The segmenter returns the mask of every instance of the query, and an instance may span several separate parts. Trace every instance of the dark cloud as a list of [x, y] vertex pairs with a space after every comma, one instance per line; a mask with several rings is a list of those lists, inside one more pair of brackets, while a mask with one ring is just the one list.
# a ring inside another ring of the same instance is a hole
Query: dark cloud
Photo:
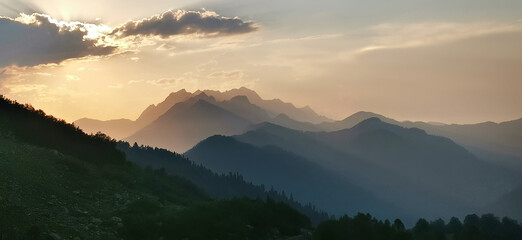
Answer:
[[99, 56], [111, 54], [116, 50], [116, 47], [98, 43], [98, 39], [93, 39], [85, 38], [88, 33], [84, 25], [79, 24], [73, 25], [69, 25], [59, 24], [46, 15], [40, 14], [34, 14], [30, 15], [23, 15], [19, 18], [15, 19], [7, 18], [0, 18], [0, 68], [11, 65], [26, 66], [33, 66], [41, 64], [58, 63], [68, 59], [90, 56]]
[[158, 36], [165, 38], [177, 35], [198, 34], [206, 37], [217, 36], [240, 34], [251, 32], [257, 30], [256, 24], [250, 22], [246, 22], [238, 18], [232, 18], [222, 17], [213, 12], [207, 11], [203, 12], [195, 11], [178, 10], [176, 11], [168, 11], [160, 15], [155, 16], [137, 21], [131, 21], [115, 29], [112, 33], [121, 37], [134, 36], [138, 35], [145, 36]]
[[220, 16], [214, 12], [206, 11], [191, 11], [180, 10], [176, 11], [168, 11], [162, 14], [138, 21], [130, 21], [116, 28], [109, 34], [106, 28], [103, 32], [97, 32], [98, 26], [91, 24], [75, 22], [73, 23], [59, 22], [44, 14], [34, 14], [30, 15], [22, 14], [18, 18], [0, 17], [0, 68], [13, 65], [22, 66], [34, 66], [42, 64], [59, 63], [65, 60], [93, 56], [101, 56], [115, 53], [118, 47], [115, 37], [139, 36], [159, 36], [163, 38], [176, 35], [187, 35], [194, 34], [204, 37], [208, 37], [240, 34], [255, 31], [258, 27], [253, 23], [244, 21], [238, 18], [229, 18]]

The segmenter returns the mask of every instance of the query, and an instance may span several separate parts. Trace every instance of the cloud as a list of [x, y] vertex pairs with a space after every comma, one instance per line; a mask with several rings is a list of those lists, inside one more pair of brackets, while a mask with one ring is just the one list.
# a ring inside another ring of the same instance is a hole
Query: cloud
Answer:
[[113, 85], [109, 85], [108, 88], [113, 89], [121, 89], [125, 86], [122, 84], [115, 84]]
[[193, 34], [204, 37], [224, 36], [229, 35], [241, 34], [255, 31], [258, 27], [252, 22], [246, 22], [236, 17], [232, 18], [222, 17], [216, 13], [211, 11], [195, 11], [179, 10], [175, 11], [169, 10], [167, 12], [137, 21], [130, 21], [114, 29], [112, 33], [120, 37], [137, 36], [158, 36], [162, 38], [166, 38], [178, 35], [189, 35]]
[[65, 75], [66, 80], [69, 81], [78, 81], [81, 79], [77, 76], [71, 75]]
[[126, 83], [131, 84], [141, 83], [145, 81], [144, 80], [130, 80]]
[[188, 89], [189, 89], [197, 85], [199, 81], [198, 80], [198, 76], [196, 73], [192, 72], [186, 72], [175, 78], [170, 78], [168, 77], [145, 81], [144, 82], [151, 85], [157, 86], [164, 89], [170, 89], [174, 88], [181, 87]]
[[50, 76], [54, 76], [50, 73], [42, 72], [36, 72], [32, 74], [40, 76], [46, 76], [46, 77]]
[[9, 91], [10, 92], [15, 94], [20, 93], [35, 91], [39, 91], [43, 90], [47, 88], [47, 85], [41, 84], [20, 84], [18, 85], [13, 85], [5, 86]]
[[158, 86], [165, 86], [176, 85], [184, 81], [184, 79], [180, 78], [162, 78], [158, 79], [152, 80], [147, 81], [147, 83]]
[[[95, 57], [118, 54], [148, 45], [157, 44], [150, 37], [157, 37], [166, 38], [177, 35], [204, 37], [213, 37], [240, 34], [254, 31], [258, 28], [254, 23], [241, 20], [237, 17], [231, 18], [223, 17], [212, 11], [195, 11], [179, 10], [175, 11], [171, 10], [161, 14], [137, 21], [131, 21], [114, 28], [102, 25], [88, 23], [59, 21], [45, 14], [34, 13], [30, 15], [20, 13], [19, 17], [13, 18], [0, 16], [0, 68], [16, 66], [21, 67], [31, 67], [48, 64], [58, 64], [69, 59], [82, 59], [89, 60]], [[176, 47], [165, 43], [156, 49], [160, 50], [171, 50]], [[124, 38], [129, 36], [135, 36], [135, 38]], [[135, 57], [132, 61], [138, 61]]]
[[357, 52], [361, 53], [375, 50], [388, 49], [407, 48], [424, 46], [450, 42], [468, 38], [477, 37], [487, 35], [522, 31], [522, 22], [481, 22], [465, 23], [443, 22], [425, 22], [427, 23], [403, 24], [394, 24], [388, 23], [371, 27], [369, 30], [372, 36], [368, 41], [372, 44], [359, 49]]
[[156, 50], [163, 51], [171, 50], [176, 48], [176, 47], [170, 44], [164, 43], [162, 44], [158, 47], [157, 46]]
[[20, 17], [14, 19], [0, 16], [0, 67], [4, 67], [12, 65], [23, 66], [34, 66], [43, 64], [60, 63], [68, 59], [80, 58], [90, 56], [99, 56], [108, 55], [114, 52], [117, 47], [109, 44], [104, 36], [103, 31], [107, 31], [108, 27], [77, 22], [64, 22], [58, 21], [46, 15], [37, 13], [30, 15], [20, 14]]
[[231, 71], [222, 71], [214, 72], [208, 75], [208, 77], [213, 78], [240, 78], [244, 75], [242, 71], [238, 70], [235, 70]]

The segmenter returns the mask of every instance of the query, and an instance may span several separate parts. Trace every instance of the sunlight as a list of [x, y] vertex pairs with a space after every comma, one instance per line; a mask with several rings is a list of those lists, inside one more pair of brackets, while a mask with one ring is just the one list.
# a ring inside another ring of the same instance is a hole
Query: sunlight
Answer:
[[395, 240], [522, 240], [522, 42], [522, 1], [450, 0], [426, 1], [396, 0], [350, 1], [328, 0], [147, 0], [0, 0], [0, 239], [119, 239], [140, 240], [144, 239]]

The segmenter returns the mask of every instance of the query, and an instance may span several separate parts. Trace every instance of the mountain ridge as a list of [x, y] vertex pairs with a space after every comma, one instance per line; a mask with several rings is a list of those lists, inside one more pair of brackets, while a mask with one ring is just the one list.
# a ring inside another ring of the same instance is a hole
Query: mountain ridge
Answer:
[[[274, 100], [264, 100], [254, 91], [244, 87], [243, 87], [222, 92], [213, 90], [198, 90], [192, 93], [182, 89], [176, 92], [171, 93], [161, 102], [157, 104], [151, 104], [142, 112], [136, 120], [122, 119], [118, 120], [120, 124], [114, 124], [114, 120], [108, 120], [104, 121], [100, 120], [83, 118], [76, 120], [74, 124], [89, 132], [102, 132], [117, 139], [123, 139], [130, 136], [151, 123], [165, 113], [176, 104], [189, 100], [190, 98], [197, 97], [203, 93], [204, 94], [215, 99], [210, 102], [230, 111], [238, 113], [244, 117], [255, 123], [267, 121], [280, 114], [288, 114], [299, 121], [309, 121], [317, 123], [331, 120], [314, 112], [309, 106], [298, 108], [291, 104], [278, 99]], [[238, 106], [245, 105], [252, 105], [248, 108], [253, 109], [255, 105], [257, 109], [252, 111], [253, 115], [249, 115], [248, 112], [240, 112], [246, 109], [237, 108], [235, 109], [229, 105], [234, 104]], [[246, 99], [240, 97], [245, 95]], [[121, 123], [125, 120], [125, 124]]]
[[158, 119], [129, 137], [125, 138], [126, 141], [169, 149], [179, 152], [184, 152], [201, 140], [209, 136], [217, 134], [236, 134], [241, 132], [247, 128], [251, 123], [247, 120], [237, 115], [211, 103], [207, 100], [213, 98], [206, 95], [199, 94], [198, 97], [192, 98], [185, 102], [176, 104]]
[[[520, 160], [509, 160], [508, 165], [517, 165], [520, 169], [522, 160], [522, 118], [498, 123], [492, 122], [485, 122], [473, 124], [432, 124], [424, 122], [398, 121], [379, 114], [368, 112], [359, 112], [348, 117], [343, 120], [331, 123], [323, 123], [318, 125], [327, 131], [335, 131], [353, 127], [356, 123], [368, 118], [376, 117], [385, 122], [404, 127], [410, 128], [414, 127], [425, 131], [429, 134], [447, 137], [470, 150], [474, 153], [493, 162], [497, 158], [507, 158], [514, 157]], [[490, 152], [495, 154], [482, 154], [485, 152]]]
[[277, 190], [292, 193], [294, 199], [300, 202], [310, 202], [321, 209], [325, 210], [331, 214], [340, 215], [347, 214], [355, 214], [360, 211], [370, 212], [374, 215], [383, 217], [392, 215], [405, 214], [405, 209], [398, 210], [390, 204], [376, 198], [364, 190], [352, 185], [336, 174], [309, 160], [275, 146], [257, 147], [237, 140], [231, 137], [216, 135], [202, 141], [184, 154], [197, 164], [204, 165], [216, 172], [220, 173], [237, 172], [243, 175], [245, 179], [254, 183], [273, 187]]
[[[463, 210], [473, 211], [495, 200], [501, 195], [520, 184], [515, 172], [482, 161], [450, 139], [427, 134], [423, 129], [407, 128], [386, 123], [376, 118], [370, 118], [349, 129], [333, 132], [302, 132], [267, 123], [261, 124], [247, 132], [234, 138], [260, 147], [274, 145], [305, 157], [331, 170], [344, 172], [349, 180], [365, 189], [373, 189], [372, 193], [387, 200], [422, 213], [439, 217]], [[476, 198], [471, 196], [482, 196]]]

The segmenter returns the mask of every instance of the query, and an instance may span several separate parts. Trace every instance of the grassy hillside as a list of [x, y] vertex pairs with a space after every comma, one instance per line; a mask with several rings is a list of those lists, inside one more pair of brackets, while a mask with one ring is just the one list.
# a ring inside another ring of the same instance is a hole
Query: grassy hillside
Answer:
[[26, 106], [1, 98], [0, 103], [0, 213], [0, 239], [186, 239], [270, 239], [286, 236], [299, 235], [300, 229], [311, 227], [308, 218], [284, 204], [271, 201], [240, 199], [213, 201], [195, 185], [181, 178], [168, 175], [163, 171], [145, 170], [126, 161], [124, 153], [116, 149], [116, 142], [103, 135], [86, 135], [73, 126]]
[[130, 164], [98, 166], [69, 155], [65, 155], [55, 150], [39, 147], [16, 140], [3, 134], [0, 137], [0, 167], [2, 171], [0, 175], [0, 213], [0, 232], [9, 239], [17, 239], [23, 236], [31, 236], [55, 234], [64, 237], [79, 237], [83, 239], [112, 239], [118, 236], [118, 225], [122, 223], [121, 212], [127, 209], [129, 205], [140, 199], [149, 199], [156, 202], [165, 202], [171, 207], [185, 207], [194, 202], [204, 201], [208, 199], [203, 193], [192, 184], [187, 181], [166, 176], [150, 171], [144, 171]]

